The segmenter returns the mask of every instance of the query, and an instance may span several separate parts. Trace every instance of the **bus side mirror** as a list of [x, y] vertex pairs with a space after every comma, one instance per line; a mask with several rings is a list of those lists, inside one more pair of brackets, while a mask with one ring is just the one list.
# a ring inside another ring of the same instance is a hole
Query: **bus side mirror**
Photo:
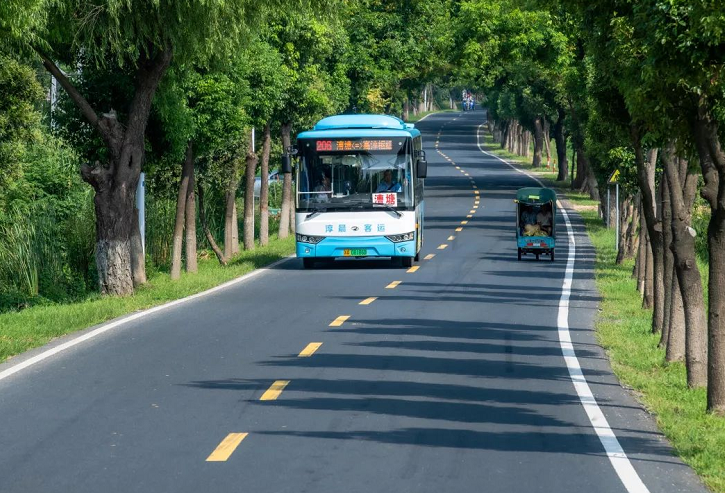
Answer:
[[292, 172], [292, 167], [291, 162], [290, 155], [286, 153], [282, 155], [281, 172], [284, 174], [291, 174]]
[[425, 155], [426, 154], [422, 154], [417, 163], [417, 177], [421, 179], [426, 178], [427, 176], [427, 161]]

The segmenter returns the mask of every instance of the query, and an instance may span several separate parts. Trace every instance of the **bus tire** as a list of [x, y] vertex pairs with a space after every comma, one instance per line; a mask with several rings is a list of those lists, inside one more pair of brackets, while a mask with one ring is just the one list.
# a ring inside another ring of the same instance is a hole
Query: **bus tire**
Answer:
[[413, 266], [413, 257], [401, 257], [402, 265], [405, 268], [409, 268]]
[[522, 252], [521, 248], [518, 248], [518, 261], [521, 261], [522, 259]]
[[313, 258], [303, 258], [303, 267], [306, 269], [310, 269], [314, 268], [315, 264], [315, 259]]
[[414, 258], [415, 261], [418, 262], [420, 261], [420, 252], [416, 253], [416, 254]]

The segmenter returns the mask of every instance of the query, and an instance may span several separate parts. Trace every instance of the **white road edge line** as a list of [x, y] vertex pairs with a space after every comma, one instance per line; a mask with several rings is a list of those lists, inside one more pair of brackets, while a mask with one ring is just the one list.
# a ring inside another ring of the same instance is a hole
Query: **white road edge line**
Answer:
[[120, 326], [137, 320], [147, 316], [215, 293], [250, 279], [268, 271], [274, 267], [295, 257], [289, 256], [237, 278], [207, 290], [145, 310], [105, 324], [93, 330], [57, 346], [42, 352], [5, 370], [0, 373], [0, 381], [5, 379], [21, 371], [84, 342]]
[[[573, 346], [569, 329], [569, 302], [571, 294], [576, 253], [576, 246], [574, 233], [567, 213], [559, 200], [557, 202], [565, 221], [570, 247], [568, 253], [566, 269], [559, 306], [557, 324], [561, 350], [573, 385], [592, 426], [596, 433], [612, 465], [627, 491], [631, 493], [649, 493], [648, 489], [639, 476], [619, 442], [597, 402], [584, 376]], [[543, 183], [537, 178], [511, 164], [495, 155], [483, 150], [480, 142], [481, 124], [477, 129], [476, 135], [478, 148], [484, 154], [497, 159], [517, 171], [534, 180], [543, 187]]]

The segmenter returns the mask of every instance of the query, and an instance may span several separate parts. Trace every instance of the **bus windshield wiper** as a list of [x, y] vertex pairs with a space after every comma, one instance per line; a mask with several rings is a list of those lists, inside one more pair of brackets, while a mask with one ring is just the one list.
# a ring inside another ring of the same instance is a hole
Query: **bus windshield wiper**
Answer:
[[399, 211], [395, 209], [390, 206], [386, 205], [378, 205], [385, 208], [391, 212], [395, 213], [397, 216], [399, 218], [403, 216]]
[[308, 213], [305, 219], [310, 219], [315, 216], [321, 213], [322, 212], [326, 212], [327, 208], [325, 207], [315, 207], [312, 212]]

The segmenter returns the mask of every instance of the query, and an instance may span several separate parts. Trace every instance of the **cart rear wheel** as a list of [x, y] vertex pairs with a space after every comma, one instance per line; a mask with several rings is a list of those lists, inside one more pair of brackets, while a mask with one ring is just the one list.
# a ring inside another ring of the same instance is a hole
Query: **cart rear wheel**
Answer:
[[540, 255], [538, 252], [536, 255], [536, 260], [538, 261], [540, 257]]
[[555, 261], [555, 253], [554, 249], [552, 249], [550, 255], [550, 261], [553, 262]]
[[518, 260], [521, 261], [522, 259], [522, 252], [521, 248], [518, 248]]

